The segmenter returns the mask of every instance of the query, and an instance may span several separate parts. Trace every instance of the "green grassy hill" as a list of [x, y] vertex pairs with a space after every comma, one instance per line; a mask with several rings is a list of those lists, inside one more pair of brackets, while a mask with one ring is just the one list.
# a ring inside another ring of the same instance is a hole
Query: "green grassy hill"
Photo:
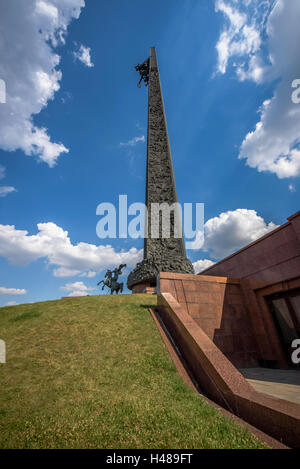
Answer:
[[124, 295], [120, 296], [96, 296], [6, 307], [0, 309], [0, 338], [6, 341], [7, 351], [7, 364], [0, 364], [0, 448], [243, 448], [258, 448], [264, 446], [256, 438], [208, 405], [196, 394], [186, 386], [176, 370], [147, 307], [156, 303], [156, 297], [147, 295]]

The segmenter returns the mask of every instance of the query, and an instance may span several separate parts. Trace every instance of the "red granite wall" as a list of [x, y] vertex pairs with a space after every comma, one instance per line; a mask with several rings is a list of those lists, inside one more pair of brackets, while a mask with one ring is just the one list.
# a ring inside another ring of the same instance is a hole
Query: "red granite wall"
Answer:
[[154, 294], [155, 292], [155, 287], [151, 287], [150, 284], [150, 282], [146, 283], [143, 283], [137, 284], [132, 287], [132, 293], [135, 294], [145, 293], [148, 294]]
[[[162, 292], [158, 297], [158, 313], [161, 320], [171, 335], [177, 347], [192, 373], [195, 380], [206, 395], [213, 400], [253, 425], [277, 439], [290, 447], [300, 448], [300, 405], [255, 391], [252, 387], [192, 318], [175, 298], [169, 293]], [[165, 287], [169, 287], [176, 291], [176, 280], [164, 277], [161, 281], [162, 287], [165, 279]]]
[[286, 363], [276, 331], [270, 335], [270, 324], [262, 319], [255, 295], [251, 296], [251, 288], [249, 294], [249, 282], [241, 284], [240, 280], [223, 277], [215, 277], [168, 273], [161, 272], [158, 278], [158, 296], [162, 293], [171, 293], [175, 299], [235, 366], [240, 367], [253, 367], [258, 366], [261, 360], [275, 360], [281, 368], [286, 368]]
[[300, 277], [300, 211], [288, 218], [288, 222], [268, 234], [245, 247], [202, 272], [201, 275], [224, 276], [254, 280], [260, 280], [267, 284], [271, 284], [298, 277]]

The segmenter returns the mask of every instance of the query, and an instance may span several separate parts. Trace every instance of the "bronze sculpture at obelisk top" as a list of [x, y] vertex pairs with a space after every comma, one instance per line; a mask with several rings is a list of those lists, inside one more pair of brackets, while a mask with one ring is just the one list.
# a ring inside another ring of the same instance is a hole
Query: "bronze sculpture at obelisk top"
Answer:
[[154, 46], [150, 51], [150, 57], [140, 65], [134, 67], [141, 75], [139, 86], [143, 80], [148, 88], [148, 123], [147, 146], [146, 193], [147, 219], [146, 227], [147, 235], [144, 239], [144, 258], [128, 276], [127, 287], [135, 292], [140, 292], [147, 287], [154, 287], [156, 283], [156, 278], [159, 272], [194, 273], [192, 263], [187, 259], [185, 249], [180, 221], [180, 233], [178, 237], [178, 223], [176, 235], [174, 226], [175, 212], [171, 212], [170, 221], [170, 237], [164, 237], [162, 227], [162, 215], [157, 220], [159, 237], [150, 236], [153, 222], [152, 211], [153, 204], [161, 204], [166, 203], [170, 206], [177, 203], [177, 196], [170, 148], [158, 66]]

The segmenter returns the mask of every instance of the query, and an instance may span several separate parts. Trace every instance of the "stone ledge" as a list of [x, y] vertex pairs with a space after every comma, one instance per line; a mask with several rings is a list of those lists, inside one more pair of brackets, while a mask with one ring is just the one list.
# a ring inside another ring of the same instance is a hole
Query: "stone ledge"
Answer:
[[145, 259], [136, 265], [136, 267], [128, 276], [127, 282], [127, 286], [130, 290], [135, 285], [140, 283], [144, 283], [153, 281], [156, 282], [157, 275], [161, 272], [167, 272], [193, 274], [194, 272], [193, 266], [190, 260], [184, 257], [178, 256], [171, 256], [165, 257], [156, 255], [156, 257]]
[[198, 325], [185, 311], [170, 293], [162, 293], [158, 297], [158, 310], [162, 320], [201, 387], [209, 397], [222, 406], [261, 430], [287, 445], [296, 448], [300, 448], [300, 405], [255, 391], [242, 375], [223, 354]]

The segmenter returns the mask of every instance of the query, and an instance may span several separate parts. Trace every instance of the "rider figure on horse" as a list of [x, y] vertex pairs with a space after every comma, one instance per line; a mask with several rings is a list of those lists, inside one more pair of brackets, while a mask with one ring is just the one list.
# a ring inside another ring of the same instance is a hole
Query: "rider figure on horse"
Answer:
[[123, 282], [117, 282], [118, 278], [122, 273], [122, 269], [127, 266], [125, 265], [127, 264], [122, 264], [117, 268], [115, 268], [112, 272], [109, 268], [106, 272], [105, 275], [106, 280], [102, 280], [97, 283], [98, 287], [103, 282], [102, 291], [106, 285], [111, 291], [110, 295], [111, 293], [112, 295], [115, 291], [117, 295], [119, 292], [123, 293]]

